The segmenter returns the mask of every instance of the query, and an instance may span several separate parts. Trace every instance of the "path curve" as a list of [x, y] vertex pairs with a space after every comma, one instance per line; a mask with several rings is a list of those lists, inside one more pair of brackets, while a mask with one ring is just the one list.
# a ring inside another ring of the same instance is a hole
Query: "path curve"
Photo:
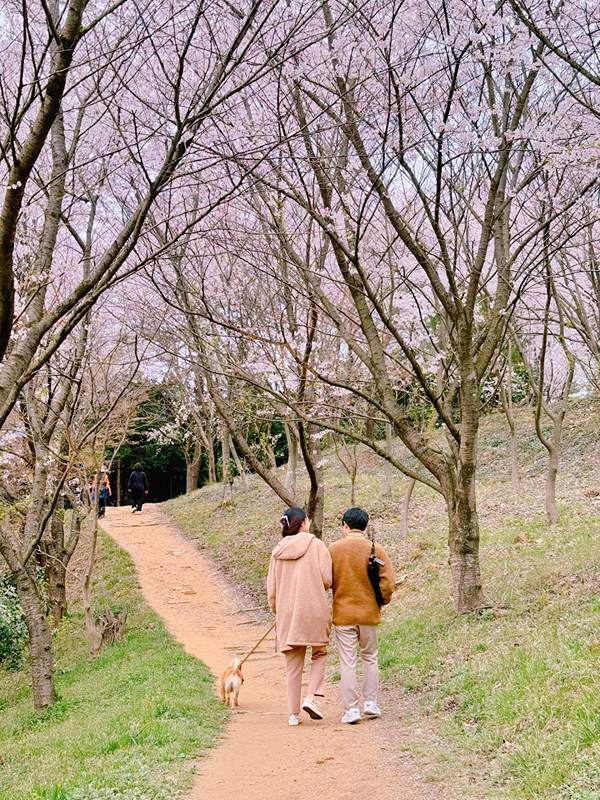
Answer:
[[[340, 725], [341, 709], [338, 686], [331, 686], [324, 704], [325, 720], [314, 723], [303, 713], [304, 723], [295, 729], [288, 726], [283, 658], [275, 653], [272, 633], [244, 665], [245, 682], [240, 695], [240, 710], [234, 713], [222, 743], [197, 763], [196, 778], [188, 800], [227, 800], [238, 797], [247, 800], [303, 800], [365, 797], [380, 800], [427, 800], [433, 796], [413, 764], [396, 760], [383, 730], [384, 720], [371, 721], [352, 726]], [[145, 599], [189, 653], [206, 663], [214, 675], [218, 675], [232, 658], [247, 653], [269, 627], [239, 607], [239, 600], [210, 560], [180, 535], [171, 519], [149, 503], [141, 515], [132, 515], [129, 508], [108, 508], [101, 527], [132, 556]]]

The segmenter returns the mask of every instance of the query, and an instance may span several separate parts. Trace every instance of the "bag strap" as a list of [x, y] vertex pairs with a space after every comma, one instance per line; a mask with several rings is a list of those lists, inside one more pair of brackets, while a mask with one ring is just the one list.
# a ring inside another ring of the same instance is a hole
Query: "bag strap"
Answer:
[[375, 544], [374, 535], [371, 535], [371, 551], [368, 561], [367, 570], [369, 581], [373, 589], [377, 604], [381, 607], [384, 603], [379, 584], [379, 565], [376, 558]]

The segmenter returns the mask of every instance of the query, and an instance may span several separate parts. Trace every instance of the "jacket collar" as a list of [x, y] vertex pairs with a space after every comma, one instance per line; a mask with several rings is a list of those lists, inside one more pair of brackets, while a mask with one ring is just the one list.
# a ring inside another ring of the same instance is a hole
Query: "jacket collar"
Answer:
[[365, 532], [357, 529], [351, 529], [345, 536], [345, 538], [350, 539], [366, 539], [367, 537]]

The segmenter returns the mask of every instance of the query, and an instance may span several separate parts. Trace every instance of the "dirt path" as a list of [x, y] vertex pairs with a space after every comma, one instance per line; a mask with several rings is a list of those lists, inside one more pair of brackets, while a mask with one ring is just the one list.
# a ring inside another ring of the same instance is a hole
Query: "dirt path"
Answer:
[[[283, 658], [275, 653], [271, 634], [244, 665], [245, 682], [240, 697], [240, 710], [234, 714], [223, 741], [207, 758], [198, 760], [196, 780], [188, 800], [228, 800], [239, 797], [249, 800], [301, 800], [367, 797], [379, 800], [433, 800], [441, 795], [424, 783], [417, 768], [406, 759], [397, 760], [385, 719], [349, 726], [340, 724], [341, 710], [338, 687], [332, 686], [324, 705], [325, 720], [313, 723], [306, 715], [303, 724], [296, 728], [288, 727]], [[237, 598], [210, 561], [180, 535], [167, 516], [151, 505], [146, 505], [142, 515], [132, 515], [129, 508], [109, 509], [101, 527], [132, 556], [145, 598], [190, 653], [204, 661], [217, 676], [232, 658], [247, 653], [269, 627], [239, 607]], [[391, 719], [394, 709], [382, 709]]]

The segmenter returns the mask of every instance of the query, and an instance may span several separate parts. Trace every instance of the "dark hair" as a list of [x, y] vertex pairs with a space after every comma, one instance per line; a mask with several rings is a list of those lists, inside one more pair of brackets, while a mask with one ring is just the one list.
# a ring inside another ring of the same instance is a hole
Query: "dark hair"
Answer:
[[143, 471], [142, 465], [139, 462], [134, 465], [134, 471], [141, 472]]
[[280, 520], [280, 522], [282, 529], [282, 536], [290, 536], [298, 533], [306, 516], [306, 512], [300, 508], [289, 508], [285, 513]]
[[363, 531], [366, 529], [369, 519], [368, 513], [360, 508], [351, 508], [344, 513], [342, 520], [342, 522], [347, 524], [350, 529]]

